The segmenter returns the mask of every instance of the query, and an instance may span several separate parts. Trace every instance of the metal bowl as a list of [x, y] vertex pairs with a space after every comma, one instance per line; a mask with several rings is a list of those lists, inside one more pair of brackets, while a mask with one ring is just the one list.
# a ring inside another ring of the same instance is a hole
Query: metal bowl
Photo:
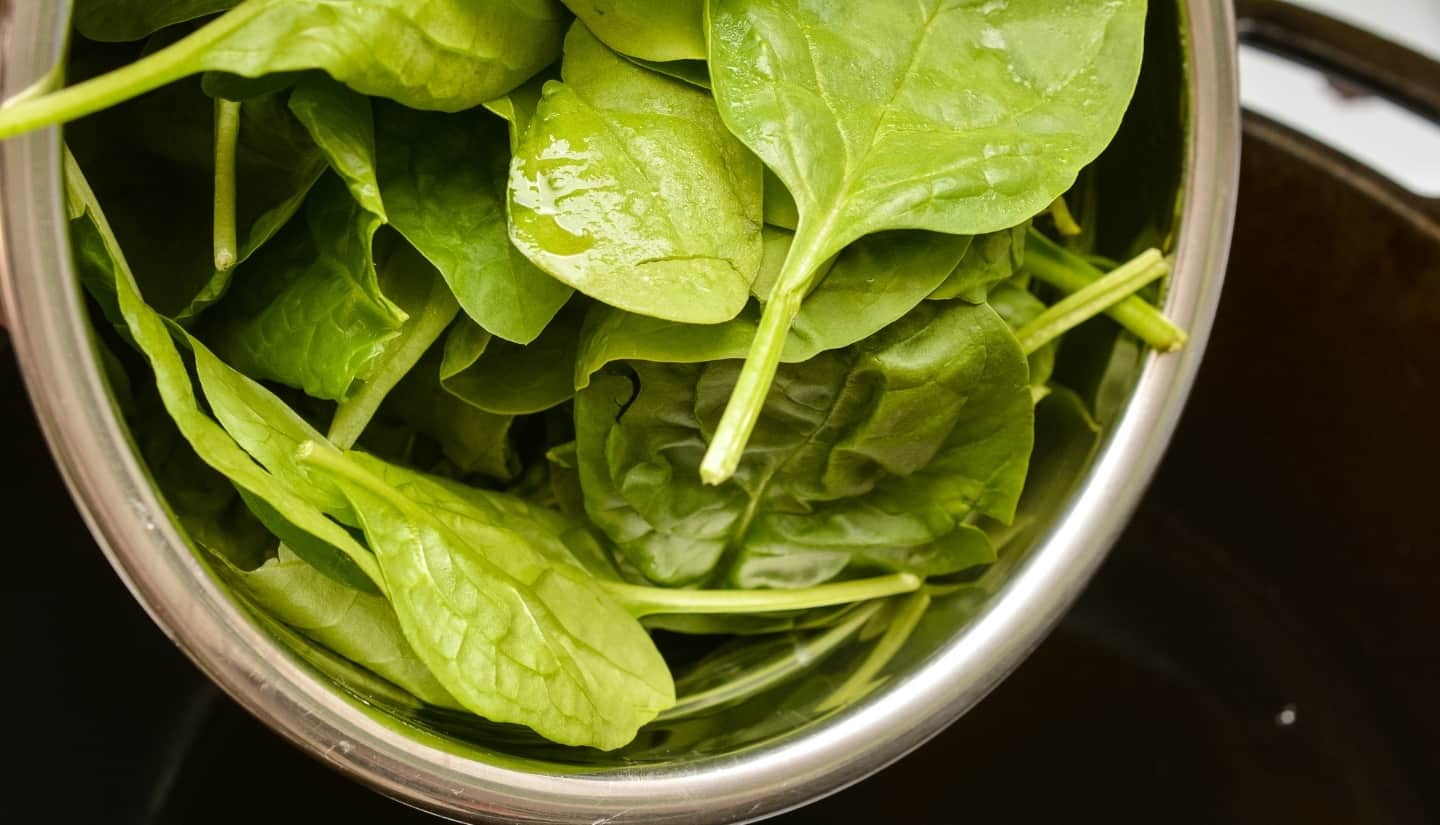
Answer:
[[[150, 616], [216, 683], [269, 726], [324, 762], [396, 799], [456, 819], [558, 822], [714, 822], [753, 820], [806, 803], [861, 779], [916, 748], [974, 705], [1030, 652], [1084, 586], [1133, 511], [1172, 433], [1200, 362], [1219, 295], [1235, 207], [1239, 136], [1233, 19], [1229, 4], [1218, 0], [1152, 2], [1147, 65], [1136, 105], [1106, 163], [1127, 172], [1101, 199], [1134, 207], [1109, 211], [1101, 239], [1114, 254], [1172, 237], [1177, 264], [1163, 307], [1192, 337], [1180, 354], [1112, 360], [1104, 381], [1112, 415], [1097, 450], [1076, 450], [1065, 467], [1048, 468], [1028, 506], [1035, 517], [973, 589], [937, 603], [876, 689], [841, 709], [823, 712], [799, 699], [741, 706], [699, 723], [648, 730], [634, 747], [610, 755], [535, 747], [432, 715], [321, 673], [228, 596], [174, 525], [139, 459], [102, 377], [68, 250], [58, 133], [53, 130], [0, 144], [0, 299], [33, 403], [56, 459], [100, 546]], [[68, 32], [69, 2], [0, 3], [0, 97], [9, 98], [39, 82], [60, 59]]]

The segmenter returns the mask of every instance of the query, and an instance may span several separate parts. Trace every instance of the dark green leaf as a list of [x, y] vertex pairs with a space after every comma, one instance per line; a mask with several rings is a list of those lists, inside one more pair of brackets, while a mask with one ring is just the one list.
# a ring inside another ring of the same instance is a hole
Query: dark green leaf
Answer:
[[359, 204], [383, 220], [387, 220], [377, 178], [374, 118], [369, 99], [322, 75], [307, 75], [298, 85], [289, 100], [289, 107], [304, 126], [329, 162], [331, 168], [343, 179]]
[[111, 42], [140, 40], [163, 28], [234, 8], [241, 0], [75, 0], [73, 16], [74, 25], [81, 34], [92, 40]]
[[987, 306], [926, 303], [884, 331], [857, 344], [781, 370], [735, 479], [718, 487], [702, 485], [695, 472], [739, 368], [732, 360], [691, 367], [637, 363], [638, 394], [623, 379], [600, 376], [576, 401], [577, 444], [587, 512], [633, 564], [652, 580], [672, 586], [720, 576], [735, 586], [802, 587], [828, 580], [850, 567], [890, 569], [935, 576], [992, 560], [990, 543], [967, 520], [978, 513], [1007, 521], [1020, 494], [1031, 444], [1032, 409], [1025, 360], [1006, 324]]
[[448, 335], [441, 370], [441, 383], [447, 391], [480, 410], [501, 415], [523, 415], [541, 412], [559, 405], [575, 394], [575, 365], [582, 325], [590, 303], [573, 299], [537, 339], [525, 346], [495, 339], [477, 351], [477, 327], [456, 326]]

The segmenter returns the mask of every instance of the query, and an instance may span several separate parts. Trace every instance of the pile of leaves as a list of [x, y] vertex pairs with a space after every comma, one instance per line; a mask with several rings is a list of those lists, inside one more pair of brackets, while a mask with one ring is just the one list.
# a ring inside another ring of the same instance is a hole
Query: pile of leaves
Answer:
[[[1066, 391], [1050, 381], [1064, 334], [1105, 312], [1143, 343], [1170, 351], [1185, 337], [1136, 293], [1169, 272], [1159, 249], [1121, 264], [1091, 258], [1063, 197], [1116, 134], [1135, 87], [1142, 59], [1145, 0], [914, 2], [871, 0], [161, 0], [78, 0], [68, 87], [38, 89], [0, 109], [0, 138], [63, 122], [71, 239], [114, 391], [168, 506], [215, 572], [275, 627], [361, 667], [423, 703], [526, 727], [556, 743], [614, 750], [654, 719], [709, 712], [775, 688], [858, 634], [883, 638], [829, 703], [837, 705], [868, 689], [932, 600], [991, 564], [1028, 479], [1039, 399]], [[677, 681], [652, 636], [657, 629], [696, 635], [807, 633], [774, 663]]]

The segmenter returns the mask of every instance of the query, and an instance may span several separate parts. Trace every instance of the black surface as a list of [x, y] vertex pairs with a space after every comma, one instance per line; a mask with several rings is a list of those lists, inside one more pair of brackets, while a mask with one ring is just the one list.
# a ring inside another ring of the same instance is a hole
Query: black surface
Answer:
[[[1217, 332], [1179, 436], [1145, 504], [1101, 574], [1049, 641], [983, 705], [919, 752], [868, 782], [786, 818], [791, 822], [915, 822], [1416, 823], [1440, 821], [1440, 803], [1430, 783], [1440, 772], [1440, 663], [1436, 643], [1440, 535], [1432, 508], [1440, 501], [1440, 414], [1440, 230], [1421, 219], [1397, 220], [1396, 203], [1337, 159], [1258, 121], [1249, 130], [1237, 245]], [[52, 469], [7, 356], [0, 370], [0, 421], [7, 436], [6, 573], [0, 586], [1, 705], [10, 715], [6, 821], [24, 822], [357, 824], [435, 821], [357, 787], [290, 748], [214, 691], [148, 622], [96, 550]]]

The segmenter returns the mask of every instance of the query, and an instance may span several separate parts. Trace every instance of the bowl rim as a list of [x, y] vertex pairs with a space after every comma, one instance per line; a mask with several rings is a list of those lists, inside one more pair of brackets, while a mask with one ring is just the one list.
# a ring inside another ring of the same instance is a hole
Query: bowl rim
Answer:
[[[397, 800], [449, 818], [563, 823], [749, 821], [792, 809], [861, 780], [917, 748], [978, 702], [1033, 649], [1088, 582], [1133, 512], [1169, 441], [1200, 363], [1217, 308], [1235, 210], [1241, 138], [1232, 4], [1215, 0], [1187, 0], [1182, 8], [1191, 55], [1188, 163], [1176, 269], [1164, 311], [1190, 331], [1190, 345], [1176, 355], [1148, 355], [1125, 412], [1061, 515], [988, 606], [919, 668], [845, 711], [776, 742], [671, 766], [639, 766], [578, 775], [559, 775], [508, 768], [473, 760], [409, 736], [339, 694], [289, 655], [273, 655], [276, 643], [225, 595], [174, 528], [135, 455], [105, 386], [83, 315], [84, 305], [69, 257], [58, 129], [0, 143], [0, 301], [34, 409], [71, 493], [104, 554], [155, 623], [213, 680], [255, 716], [313, 756]], [[0, 100], [38, 84], [60, 55], [68, 33], [69, 0], [5, 5], [0, 10]]]

